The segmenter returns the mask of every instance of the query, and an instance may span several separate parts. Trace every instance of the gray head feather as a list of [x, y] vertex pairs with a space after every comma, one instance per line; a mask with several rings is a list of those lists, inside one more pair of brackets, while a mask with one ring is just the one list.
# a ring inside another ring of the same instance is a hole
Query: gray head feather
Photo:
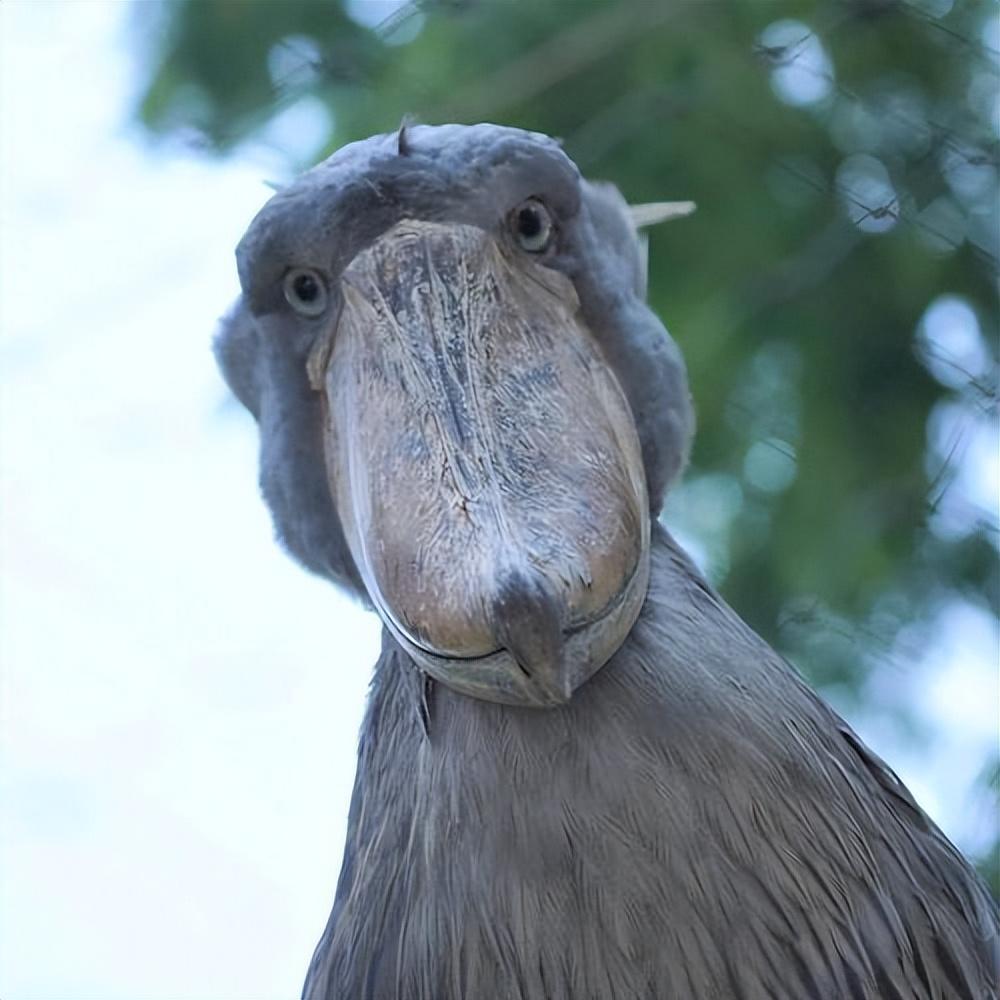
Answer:
[[639, 433], [652, 513], [658, 514], [667, 488], [686, 463], [694, 422], [683, 361], [675, 344], [646, 304], [643, 264], [624, 200], [610, 184], [587, 184], [557, 142], [544, 135], [491, 125], [405, 126], [398, 132], [350, 144], [272, 197], [252, 223], [236, 251], [243, 295], [216, 338], [216, 357], [232, 390], [261, 423], [261, 483], [279, 536], [290, 552], [310, 569], [362, 594], [336, 515], [328, 499], [320, 443], [315, 433], [319, 401], [307, 384], [305, 364], [316, 333], [298, 326], [292, 333], [284, 322], [281, 277], [291, 267], [322, 260], [330, 285], [358, 253], [403, 218], [465, 222], [493, 231], [502, 225], [509, 207], [528, 197], [544, 193], [561, 231], [560, 253], [549, 264], [573, 280], [587, 324], [599, 342], [627, 395]]

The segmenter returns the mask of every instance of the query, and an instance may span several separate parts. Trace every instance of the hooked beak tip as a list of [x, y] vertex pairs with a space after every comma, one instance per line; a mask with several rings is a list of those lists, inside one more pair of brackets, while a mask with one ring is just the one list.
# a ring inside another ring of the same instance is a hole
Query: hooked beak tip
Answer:
[[500, 646], [508, 651], [524, 675], [529, 687], [536, 692], [540, 702], [550, 705], [563, 704], [572, 697], [573, 687], [565, 653], [564, 631], [566, 614], [565, 602], [550, 581], [537, 572], [517, 569], [504, 574], [497, 589], [492, 608], [493, 629]]
[[511, 654], [524, 677], [527, 685], [539, 703], [546, 706], [555, 706], [567, 703], [574, 693], [574, 687], [562, 645], [555, 659], [543, 661], [537, 660], [528, 664], [513, 649], [506, 650]]

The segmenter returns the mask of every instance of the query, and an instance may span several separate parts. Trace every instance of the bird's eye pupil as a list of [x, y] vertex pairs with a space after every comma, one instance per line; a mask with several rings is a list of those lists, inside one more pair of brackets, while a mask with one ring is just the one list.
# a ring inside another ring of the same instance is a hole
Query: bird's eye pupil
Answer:
[[508, 217], [508, 224], [519, 246], [528, 253], [539, 254], [545, 251], [551, 244], [554, 232], [553, 222], [545, 205], [536, 198], [529, 198], [513, 209]]
[[322, 278], [316, 271], [306, 268], [295, 268], [286, 273], [283, 280], [283, 293], [288, 304], [299, 314], [305, 317], [314, 318], [323, 314], [326, 309], [328, 301], [327, 288]]
[[542, 227], [542, 223], [539, 212], [532, 206], [521, 208], [518, 214], [518, 229], [521, 235], [527, 238], [537, 236], [541, 231]]
[[303, 274], [296, 277], [293, 286], [294, 291], [299, 300], [307, 303], [315, 301], [319, 293], [319, 287], [315, 278], [308, 274]]

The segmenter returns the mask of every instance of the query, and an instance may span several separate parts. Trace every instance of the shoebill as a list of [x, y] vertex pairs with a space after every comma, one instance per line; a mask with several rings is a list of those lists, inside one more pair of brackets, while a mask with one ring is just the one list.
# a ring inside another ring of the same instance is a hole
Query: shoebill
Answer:
[[[643, 258], [630, 209], [613, 186], [586, 182], [555, 140], [509, 127], [413, 127], [348, 145], [273, 197], [252, 222], [236, 253], [243, 294], [216, 340], [217, 357], [228, 383], [260, 425], [260, 483], [282, 544], [302, 564], [368, 604], [385, 626], [364, 723], [340, 881], [303, 988], [307, 1000], [863, 1000], [983, 1000], [995, 987], [998, 918], [984, 884], [889, 769], [717, 595], [657, 519], [666, 491], [683, 469], [694, 424], [679, 349], [646, 304]], [[316, 653], [338, 669], [336, 636]]]

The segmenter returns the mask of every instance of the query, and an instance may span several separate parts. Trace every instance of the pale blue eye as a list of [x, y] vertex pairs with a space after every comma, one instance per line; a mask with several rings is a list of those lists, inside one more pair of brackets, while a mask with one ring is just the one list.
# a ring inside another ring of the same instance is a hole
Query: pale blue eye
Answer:
[[324, 312], [327, 305], [328, 295], [325, 283], [319, 273], [313, 270], [304, 268], [294, 268], [285, 275], [283, 286], [284, 296], [291, 307], [299, 314], [310, 317], [316, 317]]
[[513, 233], [520, 247], [530, 253], [541, 253], [550, 245], [553, 234], [553, 224], [548, 211], [542, 202], [536, 199], [527, 199], [511, 212], [510, 222]]

